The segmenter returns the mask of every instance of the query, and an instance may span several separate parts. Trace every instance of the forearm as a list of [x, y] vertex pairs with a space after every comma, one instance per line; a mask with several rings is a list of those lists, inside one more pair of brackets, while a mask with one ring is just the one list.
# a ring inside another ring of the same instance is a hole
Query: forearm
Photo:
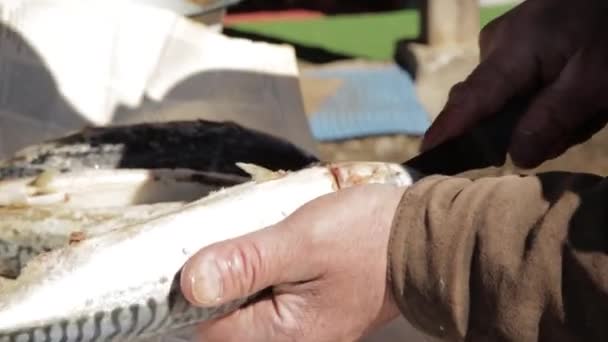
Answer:
[[406, 191], [394, 222], [389, 251], [390, 280], [401, 311], [411, 323], [431, 334], [451, 340], [536, 341], [574, 340], [574, 336], [587, 340], [608, 340], [608, 327], [604, 324], [608, 316], [608, 208], [608, 181], [595, 176], [564, 174], [544, 174], [539, 176], [486, 178], [474, 181], [460, 178], [432, 177], [421, 181]]

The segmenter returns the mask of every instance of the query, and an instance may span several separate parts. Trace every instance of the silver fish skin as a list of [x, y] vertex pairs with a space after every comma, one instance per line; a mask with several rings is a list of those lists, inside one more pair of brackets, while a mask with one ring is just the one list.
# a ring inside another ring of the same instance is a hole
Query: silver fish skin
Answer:
[[0, 276], [15, 278], [27, 262], [36, 255], [67, 245], [72, 238], [72, 234], [80, 235], [84, 238], [96, 236], [116, 228], [148, 219], [177, 208], [178, 202], [183, 204], [203, 197], [211, 192], [247, 181], [245, 177], [187, 170], [157, 170], [88, 170], [60, 173], [48, 171], [36, 177], [0, 181]]
[[20, 274], [22, 269], [33, 257], [46, 252], [67, 246], [72, 242], [100, 235], [121, 227], [135, 224], [181, 208], [187, 204], [183, 202], [169, 202], [147, 205], [139, 205], [114, 208], [72, 208], [59, 205], [28, 207], [0, 207], [0, 277], [15, 278]]
[[252, 298], [244, 298], [228, 305], [210, 309], [201, 309], [188, 304], [179, 291], [178, 280], [181, 267], [195, 252], [211, 244], [243, 235], [277, 223], [306, 203], [318, 197], [351, 186], [374, 183], [408, 186], [415, 180], [414, 174], [396, 164], [358, 162], [321, 165], [290, 173], [279, 173], [219, 191], [167, 214], [138, 224], [124, 227], [79, 243], [38, 256], [31, 261], [16, 280], [6, 280], [0, 283], [0, 342], [27, 341], [73, 342], [80, 341], [129, 341], [158, 335], [214, 318], [230, 312]]

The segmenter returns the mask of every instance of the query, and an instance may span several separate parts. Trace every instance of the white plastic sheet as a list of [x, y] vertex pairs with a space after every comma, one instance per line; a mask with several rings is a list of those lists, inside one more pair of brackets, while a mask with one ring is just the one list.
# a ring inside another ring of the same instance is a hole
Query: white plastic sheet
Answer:
[[298, 80], [298, 71], [294, 50], [290, 47], [228, 38], [198, 23], [156, 6], [147, 6], [135, 0], [0, 0], [0, 159], [26, 145], [58, 136], [87, 125], [104, 125], [112, 123], [189, 119], [229, 120], [285, 138], [314, 153], [314, 146], [304, 112]]

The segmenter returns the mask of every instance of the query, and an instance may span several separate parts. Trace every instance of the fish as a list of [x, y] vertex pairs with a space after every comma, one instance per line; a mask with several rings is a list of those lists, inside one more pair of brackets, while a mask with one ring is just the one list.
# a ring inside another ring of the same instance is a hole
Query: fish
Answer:
[[273, 170], [298, 170], [318, 162], [317, 157], [287, 141], [243, 126], [230, 121], [220, 122], [201, 120], [184, 120], [178, 121], [100, 126], [87, 127], [55, 139], [23, 148], [4, 160], [0, 161], [0, 180], [16, 179], [37, 176], [49, 170], [60, 172], [69, 172], [96, 169], [185, 169], [217, 173], [226, 175], [249, 176], [235, 164], [240, 163], [251, 163]]
[[256, 299], [261, 293], [212, 308], [202, 308], [191, 305], [180, 292], [179, 279], [181, 270], [186, 261], [203, 247], [259, 230], [277, 223], [311, 200], [346, 188], [367, 184], [390, 184], [398, 186], [409, 186], [420, 176], [399, 164], [375, 162], [318, 163], [295, 171], [256, 171], [256, 166], [247, 164], [236, 165], [252, 173], [252, 179], [244, 183], [224, 188], [155, 217], [117, 228], [105, 233], [40, 254], [29, 261], [16, 279], [0, 278], [0, 342], [29, 341], [69, 342], [84, 341], [134, 341], [158, 336], [225, 315]]
[[34, 257], [45, 252], [67, 246], [71, 243], [103, 234], [126, 225], [131, 225], [183, 207], [187, 202], [163, 202], [163, 203], [128, 206], [120, 207], [90, 208], [75, 208], [58, 205], [23, 207], [0, 207], [0, 277], [15, 279], [19, 276], [23, 267]]
[[22, 267], [33, 257], [46, 251], [58, 248], [81, 236], [88, 237], [99, 235], [120, 226], [156, 216], [220, 189], [245, 182], [249, 178], [236, 176], [189, 170], [158, 170], [92, 170], [76, 171], [62, 174], [48, 170], [36, 177], [0, 181], [0, 276], [12, 278], [17, 277]]
[[245, 177], [233, 175], [182, 169], [120, 169], [116, 170], [90, 169], [61, 173], [51, 169], [48, 169], [36, 176], [0, 181], [0, 206], [42, 206], [60, 203], [64, 206], [84, 208], [89, 207], [122, 207], [127, 205], [142, 204], [176, 201], [192, 201], [218, 189], [242, 183], [249, 179]]

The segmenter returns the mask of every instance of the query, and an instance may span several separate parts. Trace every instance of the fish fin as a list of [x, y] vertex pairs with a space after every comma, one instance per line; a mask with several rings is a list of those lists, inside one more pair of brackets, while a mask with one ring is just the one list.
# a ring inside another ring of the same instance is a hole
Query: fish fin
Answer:
[[245, 172], [250, 175], [255, 182], [260, 182], [267, 181], [280, 178], [286, 173], [282, 170], [278, 171], [273, 171], [258, 165], [247, 163], [236, 163], [237, 167], [238, 167]]

